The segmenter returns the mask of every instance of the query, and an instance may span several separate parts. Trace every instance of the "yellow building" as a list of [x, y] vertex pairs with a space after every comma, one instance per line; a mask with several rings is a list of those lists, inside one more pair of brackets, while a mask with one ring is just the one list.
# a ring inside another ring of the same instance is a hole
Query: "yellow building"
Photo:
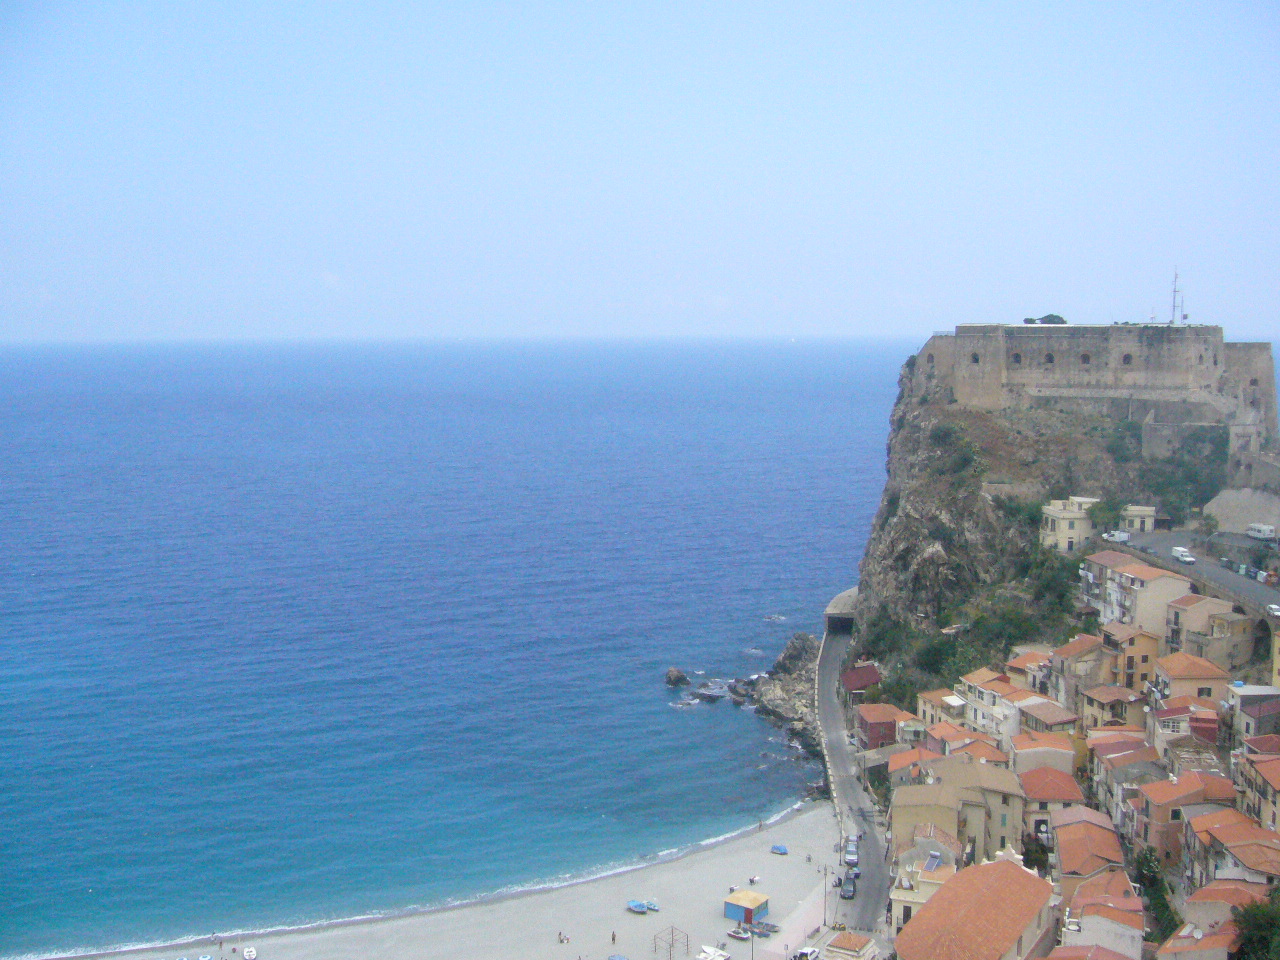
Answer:
[[1097, 498], [1071, 496], [1066, 500], [1052, 500], [1042, 508], [1042, 516], [1040, 532], [1040, 541], [1043, 546], [1061, 553], [1071, 553], [1083, 545], [1086, 540], [1094, 535], [1094, 525], [1087, 512], [1089, 507], [1099, 502]]

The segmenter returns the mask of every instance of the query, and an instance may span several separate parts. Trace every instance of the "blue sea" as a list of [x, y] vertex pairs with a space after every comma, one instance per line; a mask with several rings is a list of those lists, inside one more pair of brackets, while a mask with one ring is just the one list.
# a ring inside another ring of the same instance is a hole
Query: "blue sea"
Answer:
[[818, 772], [758, 716], [727, 703], [679, 710], [661, 679], [668, 665], [724, 678], [766, 670], [793, 631], [819, 631], [825, 602], [853, 583], [882, 483], [887, 421], [907, 343], [684, 342], [7, 348], [0, 363], [0, 957], [43, 955], [423, 908], [605, 872], [741, 829], [794, 803]]

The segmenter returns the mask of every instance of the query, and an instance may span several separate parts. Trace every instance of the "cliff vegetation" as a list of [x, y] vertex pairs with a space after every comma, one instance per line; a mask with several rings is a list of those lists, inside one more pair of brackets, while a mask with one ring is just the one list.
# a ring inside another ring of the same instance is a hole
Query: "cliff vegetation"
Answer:
[[915, 357], [904, 364], [887, 447], [886, 484], [860, 571], [860, 597], [849, 657], [872, 656], [886, 667], [886, 679], [872, 696], [914, 710], [917, 691], [953, 684], [960, 675], [980, 666], [1001, 664], [1015, 643], [1058, 642], [1090, 624], [1076, 619], [1073, 600], [1079, 562], [1039, 547], [1038, 530], [1043, 502], [1075, 494], [1100, 497], [1099, 518], [1105, 520], [1127, 503], [1153, 504], [1176, 523], [1185, 522], [1223, 487], [1226, 477], [1226, 428], [1207, 427], [1191, 432], [1167, 460], [1142, 460], [1140, 425], [1046, 409], [970, 410], [913, 376]]

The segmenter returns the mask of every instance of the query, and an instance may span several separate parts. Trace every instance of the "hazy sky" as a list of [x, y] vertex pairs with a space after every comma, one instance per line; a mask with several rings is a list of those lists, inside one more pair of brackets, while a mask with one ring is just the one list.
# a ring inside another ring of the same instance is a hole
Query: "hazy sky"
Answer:
[[1167, 318], [1173, 267], [1178, 266], [1192, 322], [1224, 323], [1233, 337], [1275, 337], [1280, 314], [1280, 5], [1212, 3], [541, 3], [510, 4], [8, 3], [0, 4], [0, 340], [364, 337], [922, 334], [961, 322], [1011, 321], [1055, 311], [1078, 323]]

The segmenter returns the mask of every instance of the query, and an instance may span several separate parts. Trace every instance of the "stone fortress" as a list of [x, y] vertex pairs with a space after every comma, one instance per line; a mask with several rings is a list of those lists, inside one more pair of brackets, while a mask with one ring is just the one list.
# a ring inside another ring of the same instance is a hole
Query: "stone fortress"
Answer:
[[935, 333], [917, 355], [907, 386], [913, 395], [943, 393], [966, 407], [987, 410], [1043, 408], [1140, 424], [1143, 457], [1168, 457], [1188, 432], [1204, 426], [1226, 427], [1229, 432], [1229, 481], [1233, 486], [1269, 488], [1280, 493], [1280, 443], [1278, 439], [1276, 382], [1270, 343], [1226, 343], [1220, 326], [1143, 323], [1106, 325], [996, 324], [959, 325], [954, 332]]

